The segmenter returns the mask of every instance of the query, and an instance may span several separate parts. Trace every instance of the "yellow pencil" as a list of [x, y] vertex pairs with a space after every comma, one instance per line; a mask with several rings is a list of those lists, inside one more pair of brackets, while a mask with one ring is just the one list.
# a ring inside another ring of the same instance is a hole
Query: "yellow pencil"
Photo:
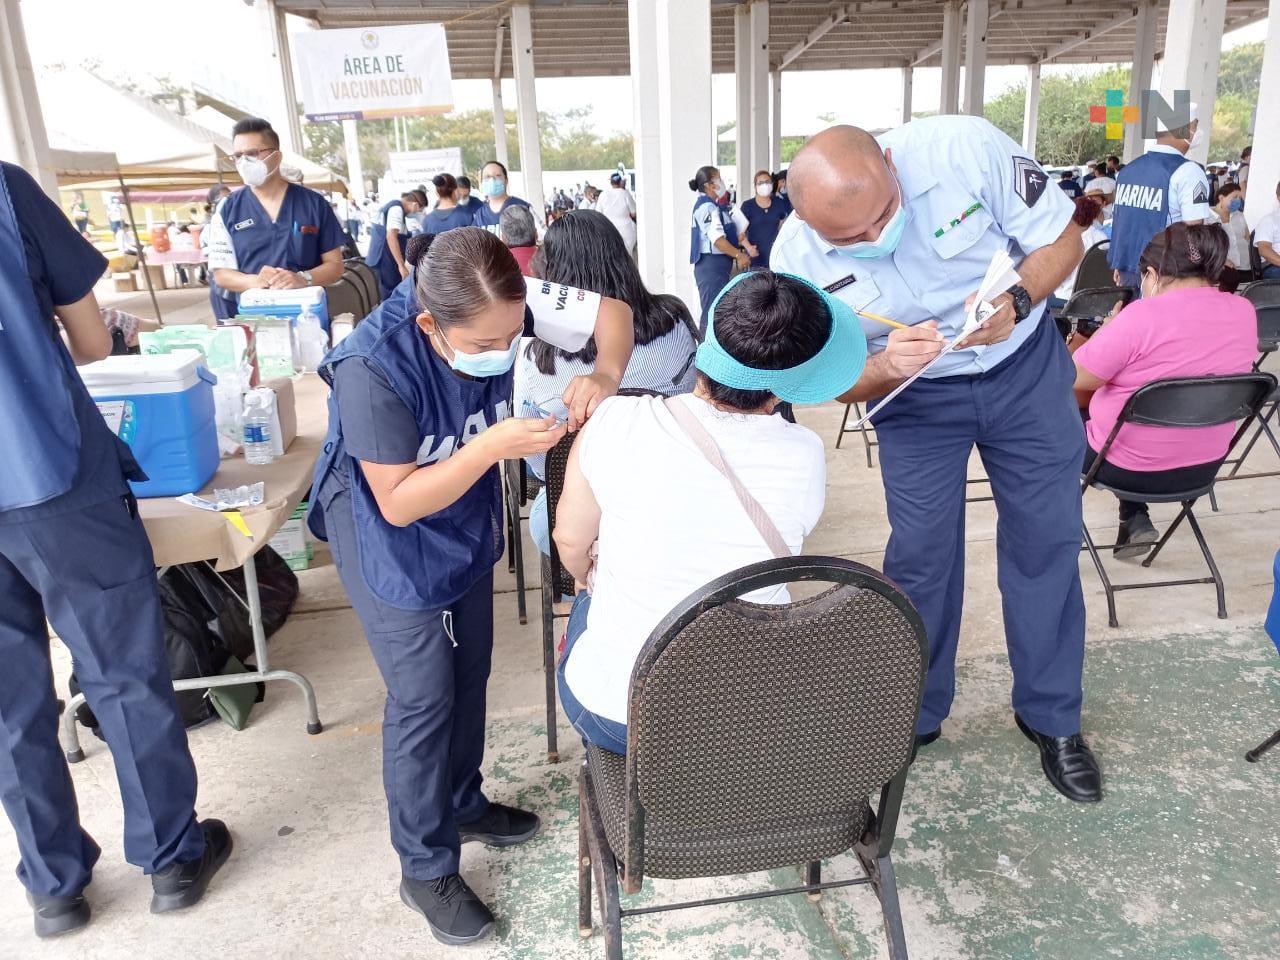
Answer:
[[854, 311], [861, 317], [899, 329], [909, 329], [909, 325], [888, 318], [874, 313], [863, 311]]

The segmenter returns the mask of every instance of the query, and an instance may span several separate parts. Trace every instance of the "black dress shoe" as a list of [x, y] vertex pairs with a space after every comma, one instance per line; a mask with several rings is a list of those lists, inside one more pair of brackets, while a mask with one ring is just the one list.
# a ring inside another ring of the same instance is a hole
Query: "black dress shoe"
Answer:
[[915, 737], [911, 759], [913, 761], [921, 748], [930, 745], [940, 738], [942, 732], [940, 726], [939, 728], [924, 734], [917, 734]]
[[1152, 523], [1148, 514], [1140, 512], [1129, 519], [1120, 523], [1113, 552], [1114, 556], [1120, 559], [1134, 559], [1145, 556], [1159, 539], [1159, 535]]
[[205, 848], [200, 858], [171, 865], [152, 875], [153, 893], [150, 911], [155, 914], [182, 909], [195, 905], [203, 896], [213, 876], [228, 859], [233, 845], [231, 836], [223, 821], [208, 818], [199, 824], [205, 839]]
[[458, 825], [461, 843], [477, 841], [493, 847], [505, 847], [520, 844], [534, 837], [540, 829], [540, 821], [537, 815], [530, 812], [491, 802], [485, 813], [475, 821]]
[[402, 876], [400, 895], [403, 902], [426, 919], [433, 935], [438, 941], [450, 945], [460, 945], [475, 942], [489, 935], [495, 927], [494, 916], [457, 873], [444, 877], [426, 881]]
[[34, 927], [36, 935], [41, 938], [47, 938], [70, 932], [86, 926], [90, 919], [90, 906], [83, 894], [61, 896], [35, 895], [28, 892], [27, 899], [33, 909]]
[[1015, 713], [1016, 724], [1023, 734], [1039, 748], [1043, 770], [1050, 783], [1062, 794], [1073, 801], [1085, 803], [1099, 802], [1102, 798], [1102, 775], [1095, 757], [1080, 733], [1064, 737], [1049, 736], [1034, 731]]

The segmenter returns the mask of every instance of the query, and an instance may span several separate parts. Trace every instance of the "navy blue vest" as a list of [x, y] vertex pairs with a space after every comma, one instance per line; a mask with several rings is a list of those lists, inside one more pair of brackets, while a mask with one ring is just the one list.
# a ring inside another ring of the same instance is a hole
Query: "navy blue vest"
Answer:
[[36, 301], [21, 234], [5, 177], [0, 173], [0, 401], [5, 409], [0, 425], [0, 511], [41, 503], [68, 491], [76, 480], [81, 437], [70, 391], [59, 374], [77, 377], [70, 355]]
[[[385, 521], [357, 461], [346, 453], [336, 398], [329, 398], [329, 430], [313, 481], [313, 502], [307, 523], [318, 538], [328, 539], [323, 514], [342, 488], [329, 473], [342, 470], [354, 515], [361, 575], [374, 595], [396, 608], [420, 610], [441, 609], [462, 595], [501, 557], [504, 548], [499, 473], [495, 466], [453, 504], [402, 528]], [[378, 369], [415, 418], [418, 426], [419, 466], [441, 461], [508, 414], [514, 374], [475, 380], [460, 379], [434, 351], [416, 323], [417, 310], [412, 275], [397, 286], [392, 295], [326, 356], [318, 372], [332, 386], [336, 365], [353, 358], [362, 358]]]
[[1144, 154], [1125, 166], [1118, 176], [1108, 260], [1113, 269], [1128, 273], [1138, 273], [1140, 256], [1152, 239], [1168, 226], [1170, 181], [1177, 168], [1188, 162], [1184, 156], [1157, 151]]
[[[715, 206], [719, 214], [726, 238], [733, 246], [737, 247], [739, 242], [737, 228], [733, 221], [732, 214], [728, 208], [722, 207], [705, 194], [702, 194], [696, 202], [693, 211], [694, 221], [691, 226], [691, 243], [690, 262], [696, 264], [704, 253], [700, 251], [702, 235], [697, 223], [698, 212], [703, 205], [708, 204]], [[716, 255], [723, 255], [718, 249], [711, 252]]]
[[403, 204], [398, 198], [383, 205], [380, 209], [376, 221], [370, 225], [370, 239], [366, 261], [369, 266], [376, 267], [387, 249], [388, 236], [386, 226], [388, 212], [394, 207], [399, 207], [403, 212]]

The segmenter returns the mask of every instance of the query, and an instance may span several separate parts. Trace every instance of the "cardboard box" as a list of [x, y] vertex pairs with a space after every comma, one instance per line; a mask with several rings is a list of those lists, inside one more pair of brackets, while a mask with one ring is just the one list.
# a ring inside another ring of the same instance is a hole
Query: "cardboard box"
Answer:
[[313, 554], [313, 547], [307, 531], [305, 518], [308, 506], [307, 501], [302, 501], [290, 518], [280, 528], [269, 544], [286, 562], [293, 571], [308, 570]]
[[277, 407], [280, 423], [280, 434], [283, 450], [287, 451], [297, 434], [297, 419], [293, 380], [288, 377], [273, 377], [260, 382], [259, 387], [272, 389], [276, 393]]
[[136, 292], [138, 287], [133, 273], [114, 273], [112, 277], [115, 292]]

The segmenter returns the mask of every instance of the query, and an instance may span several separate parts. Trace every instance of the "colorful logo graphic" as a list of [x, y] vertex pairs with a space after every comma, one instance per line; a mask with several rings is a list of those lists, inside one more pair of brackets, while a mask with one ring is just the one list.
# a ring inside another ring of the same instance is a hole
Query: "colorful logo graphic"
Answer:
[[1139, 123], [1141, 111], [1137, 105], [1124, 105], [1124, 91], [1119, 89], [1108, 89], [1105, 93], [1105, 104], [1089, 106], [1089, 118], [1091, 124], [1105, 124], [1105, 135], [1108, 140], [1120, 140], [1124, 138], [1124, 126]]

